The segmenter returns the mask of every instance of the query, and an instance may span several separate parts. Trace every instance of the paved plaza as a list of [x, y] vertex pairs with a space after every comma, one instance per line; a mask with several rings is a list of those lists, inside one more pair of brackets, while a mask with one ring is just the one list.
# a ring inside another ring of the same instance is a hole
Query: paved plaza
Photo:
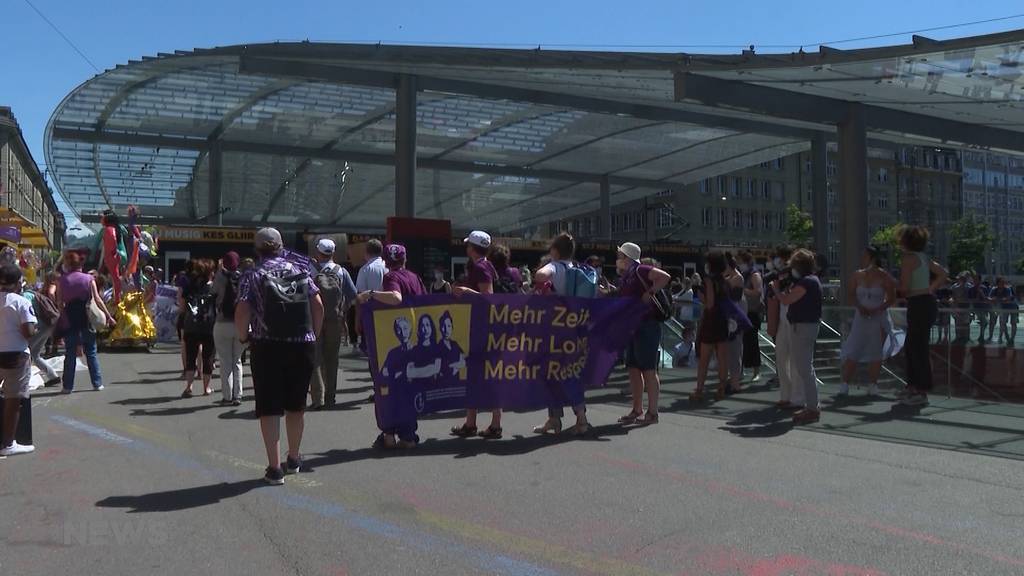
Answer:
[[261, 482], [264, 458], [250, 399], [240, 408], [215, 406], [216, 396], [181, 399], [180, 362], [176, 347], [160, 347], [150, 353], [114, 353], [101, 355], [107, 389], [62, 396], [52, 389], [38, 390], [34, 402], [36, 454], [0, 461], [0, 563], [4, 574], [292, 574], [334, 576], [352, 574], [573, 574], [852, 575], [1020, 574], [1024, 569], [1020, 524], [1024, 509], [1019, 408], [939, 398], [918, 414], [892, 414], [888, 402], [853, 399], [827, 407], [819, 426], [795, 430], [769, 404], [775, 392], [760, 389], [709, 407], [690, 407], [684, 392], [693, 386], [686, 372], [668, 372], [660, 425], [627, 429], [613, 423], [626, 409], [617, 374], [608, 388], [592, 392], [590, 414], [597, 435], [585, 440], [533, 436], [529, 430], [543, 419], [542, 413], [507, 415], [503, 441], [450, 439], [446, 433], [456, 415], [435, 415], [421, 421], [422, 446], [410, 451], [383, 454], [368, 447], [376, 433], [368, 377], [360, 360], [348, 358], [337, 409], [309, 414], [303, 448], [309, 470], [274, 488]]

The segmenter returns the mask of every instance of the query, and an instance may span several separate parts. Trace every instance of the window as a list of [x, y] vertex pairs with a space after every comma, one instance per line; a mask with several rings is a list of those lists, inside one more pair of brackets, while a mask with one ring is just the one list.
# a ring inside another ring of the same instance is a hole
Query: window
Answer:
[[773, 163], [773, 167], [777, 170], [783, 170], [784, 168], [784, 158], [781, 157], [776, 159]]
[[740, 198], [742, 194], [743, 186], [743, 180], [741, 177], [737, 177], [733, 180], [732, 197], [736, 198]]
[[656, 194], [656, 197], [668, 197], [673, 195], [674, 191], [671, 189], [667, 189], [661, 191]]
[[774, 196], [775, 201], [783, 202], [785, 199], [785, 184], [782, 182], [778, 182], [775, 187]]
[[706, 195], [710, 194], [712, 184], [710, 179], [703, 179], [698, 184], [698, 190], [701, 195]]
[[762, 181], [762, 200], [770, 200], [771, 196], [772, 182], [768, 181]]
[[656, 224], [657, 228], [667, 228], [672, 225], [673, 215], [673, 209], [670, 207], [659, 207], [656, 212]]
[[767, 231], [772, 229], [773, 225], [773, 213], [769, 212], [765, 212], [762, 217], [762, 229]]
[[757, 223], [757, 211], [751, 211], [747, 213], [746, 222], [747, 223], [746, 227], [748, 230], [752, 230], [756, 229]]
[[610, 219], [610, 223], [609, 228], [610, 232], [614, 233], [619, 231], [619, 224], [618, 219], [616, 215], [612, 215]]
[[888, 170], [882, 166], [878, 171], [877, 181], [881, 183], [888, 183]]
[[718, 176], [718, 192], [722, 198], [726, 196], [727, 190], [727, 180], [728, 180], [726, 176]]
[[743, 211], [736, 208], [733, 212], [733, 228], [739, 230], [743, 228], [744, 221], [743, 218]]
[[756, 179], [749, 179], [747, 182], [747, 199], [756, 199], [758, 191]]
[[705, 228], [709, 228], [713, 226], [713, 209], [709, 207], [702, 208], [702, 224]]
[[646, 227], [644, 220], [645, 214], [643, 211], [634, 212], [633, 217], [635, 225], [634, 230], [644, 230]]
[[777, 215], [776, 220], [777, 226], [777, 230], [781, 231], [785, 231], [785, 214], [781, 212]]
[[838, 172], [836, 162], [832, 159], [827, 160], [826, 169], [827, 176], [836, 176]]
[[888, 193], [881, 193], [877, 195], [877, 207], [880, 209], [886, 209], [888, 206]]
[[727, 228], [728, 222], [727, 224], [728, 212], [726, 208], [718, 208], [718, 228]]

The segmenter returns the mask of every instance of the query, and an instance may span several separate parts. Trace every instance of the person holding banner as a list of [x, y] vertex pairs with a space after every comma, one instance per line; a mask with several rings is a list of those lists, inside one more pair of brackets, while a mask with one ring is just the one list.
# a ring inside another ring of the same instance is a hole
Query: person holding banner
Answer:
[[[623, 424], [654, 424], [658, 422], [658, 401], [660, 389], [658, 370], [661, 335], [661, 323], [652, 315], [654, 310], [650, 310], [626, 348], [625, 361], [629, 374], [632, 403], [632, 410], [618, 421]], [[627, 242], [617, 248], [616, 267], [620, 277], [618, 296], [641, 299], [648, 304], [656, 293], [666, 287], [672, 278], [663, 270], [640, 263], [641, 249], [636, 243]], [[646, 417], [643, 412], [643, 392], [646, 387], [648, 395], [648, 409]]]
[[[498, 278], [498, 274], [493, 265], [487, 258], [491, 243], [491, 238], [489, 234], [483, 231], [476, 230], [471, 232], [464, 240], [469, 258], [465, 284], [453, 288], [453, 295], [458, 296], [466, 294], [492, 294], [494, 285]], [[478, 411], [474, 408], [468, 408], [466, 412], [466, 421], [460, 426], [454, 427], [451, 431], [452, 435], [460, 437], [468, 437], [477, 435], [478, 431], [476, 420]], [[485, 439], [500, 439], [502, 435], [501, 421], [502, 413], [501, 408], [492, 410], [492, 420], [485, 432], [480, 432], [479, 436]]]
[[[392, 382], [390, 388], [400, 395], [408, 394], [415, 378], [422, 385], [421, 379], [428, 379], [437, 375], [441, 368], [440, 354], [429, 341], [434, 338], [433, 321], [425, 315], [421, 320], [417, 349], [422, 348], [414, 351], [409, 343], [412, 329], [406, 318], [397, 318], [394, 326], [400, 345], [388, 352], [382, 374]], [[405, 247], [399, 244], [390, 244], [383, 249], [387, 257], [387, 272], [383, 277], [380, 291], [371, 289], [360, 293], [356, 300], [361, 306], [372, 300], [395, 306], [402, 304], [404, 297], [424, 295], [427, 291], [420, 277], [406, 268], [407, 253]], [[418, 444], [416, 412], [411, 401], [401, 403], [403, 410], [400, 424], [381, 431], [373, 446], [382, 449], [411, 448]], [[423, 318], [430, 322], [429, 333], [422, 323]]]

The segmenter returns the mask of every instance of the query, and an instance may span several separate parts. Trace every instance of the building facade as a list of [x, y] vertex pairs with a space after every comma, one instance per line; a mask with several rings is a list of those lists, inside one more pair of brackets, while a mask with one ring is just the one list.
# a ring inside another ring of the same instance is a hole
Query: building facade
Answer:
[[62, 242], [65, 228], [64, 219], [53, 200], [52, 193], [30, 152], [15, 118], [9, 107], [0, 107], [0, 207], [6, 210], [5, 219], [10, 224], [28, 225], [37, 229], [41, 229], [50, 247], [59, 248]]
[[964, 156], [963, 183], [963, 213], [974, 215], [988, 224], [995, 239], [995, 243], [986, 259], [985, 273], [1004, 275], [1020, 275], [1016, 265], [1024, 255], [1024, 158], [1001, 155], [982, 151], [965, 151]]

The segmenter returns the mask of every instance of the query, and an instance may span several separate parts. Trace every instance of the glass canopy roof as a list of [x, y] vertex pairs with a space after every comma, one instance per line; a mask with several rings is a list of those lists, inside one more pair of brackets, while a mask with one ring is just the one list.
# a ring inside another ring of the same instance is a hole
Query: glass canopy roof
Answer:
[[[681, 73], [755, 84], [808, 95], [881, 106], [914, 115], [988, 127], [1013, 134], [1024, 132], [1024, 85], [1021, 78], [1023, 33], [863, 51], [763, 56], [721, 56], [465, 49], [297, 43], [241, 46], [167, 54], [117, 67], [81, 84], [57, 107], [46, 130], [46, 155], [56, 186], [82, 216], [134, 204], [146, 214], [181, 223], [207, 221], [216, 205], [224, 224], [252, 225], [264, 222], [324, 228], [379, 228], [395, 210], [396, 91], [380, 75], [410, 73], [419, 78], [415, 212], [418, 217], [451, 219], [456, 226], [512, 230], [599, 208], [602, 177], [608, 180], [612, 205], [806, 149], [815, 132], [836, 129], [819, 118], [776, 115], [680, 97], [677, 85]], [[210, 198], [211, 151], [219, 150], [220, 200]]]

